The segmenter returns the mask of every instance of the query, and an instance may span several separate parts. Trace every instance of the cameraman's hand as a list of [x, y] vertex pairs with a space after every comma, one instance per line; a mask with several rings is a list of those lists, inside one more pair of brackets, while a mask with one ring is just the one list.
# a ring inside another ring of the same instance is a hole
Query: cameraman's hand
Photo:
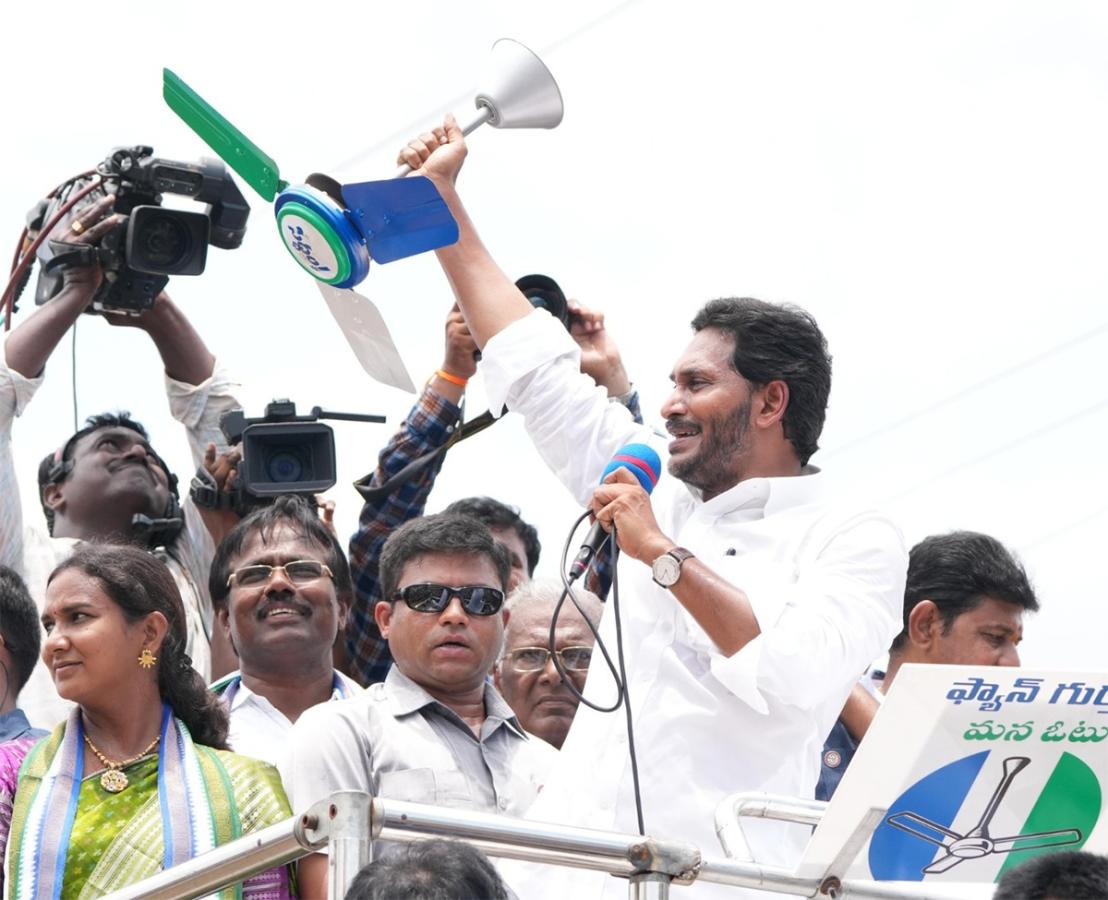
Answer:
[[[49, 240], [75, 246], [97, 246], [104, 236], [125, 222], [126, 217], [112, 213], [116, 196], [108, 195], [62, 220], [50, 234]], [[84, 296], [86, 306], [102, 281], [103, 275], [101, 265], [97, 262], [89, 266], [67, 266], [62, 269], [63, 291]]]
[[453, 186], [467, 154], [467, 147], [461, 130], [452, 114], [446, 114], [443, 127], [437, 127], [412, 140], [398, 154], [398, 163], [406, 163], [414, 170], [413, 174], [425, 176], [435, 182], [436, 186], [447, 185]]
[[314, 495], [316, 506], [322, 523], [338, 541], [338, 536], [334, 522], [335, 502], [332, 500], [327, 500], [321, 495]]
[[[210, 442], [207, 447], [203, 463], [205, 469], [213, 479], [218, 490], [222, 493], [227, 492], [232, 485], [237, 472], [237, 466], [241, 459], [241, 446], [236, 446], [222, 453], [217, 453], [216, 445]], [[239, 514], [229, 509], [211, 509], [197, 504], [196, 508], [204, 524], [217, 547], [225, 536], [240, 520]]]
[[[59, 270], [62, 278], [62, 288], [55, 298], [32, 312], [30, 316], [12, 331], [5, 343], [3, 351], [9, 368], [30, 379], [41, 375], [48, 359], [60, 340], [88, 306], [104, 275], [96, 257], [88, 266], [66, 266]], [[94, 247], [110, 232], [124, 223], [125, 217], [113, 214], [114, 196], [108, 195], [59, 223], [49, 235], [51, 242], [62, 245], [59, 252], [66, 252], [65, 247]]]
[[120, 311], [106, 310], [101, 310], [99, 314], [111, 325], [117, 327], [132, 327], [148, 332], [160, 326], [167, 317], [168, 310], [173, 304], [166, 291], [161, 291], [156, 297], [151, 308], [135, 314]]
[[631, 383], [624, 369], [618, 347], [606, 329], [602, 312], [581, 306], [577, 301], [570, 299], [568, 303], [570, 333], [581, 349], [581, 371], [607, 390], [610, 397], [623, 396], [631, 390]]

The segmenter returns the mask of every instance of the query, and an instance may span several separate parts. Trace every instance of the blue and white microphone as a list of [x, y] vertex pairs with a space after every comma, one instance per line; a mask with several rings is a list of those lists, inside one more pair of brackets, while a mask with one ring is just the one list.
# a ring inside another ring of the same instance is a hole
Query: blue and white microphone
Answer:
[[[661, 462], [657, 453], [647, 444], [633, 443], [624, 446], [614, 455], [602, 474], [600, 481], [601, 485], [609, 474], [617, 469], [624, 468], [631, 472], [645, 491], [650, 494], [656, 485], [661, 473]], [[584, 573], [610, 537], [598, 520], [590, 530], [571, 566], [568, 576], [570, 582], [574, 581]]]

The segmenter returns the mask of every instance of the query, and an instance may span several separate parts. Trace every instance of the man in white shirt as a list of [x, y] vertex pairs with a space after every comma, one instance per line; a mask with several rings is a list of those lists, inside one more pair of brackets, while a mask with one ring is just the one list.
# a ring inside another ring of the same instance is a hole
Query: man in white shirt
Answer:
[[[45, 364], [60, 340], [88, 306], [102, 276], [98, 263], [85, 268], [64, 268], [61, 292], [7, 334], [0, 357], [0, 559], [21, 575], [41, 609], [48, 575], [83, 540], [135, 543], [149, 548], [166, 562], [183, 596], [188, 626], [188, 652], [196, 669], [206, 678], [211, 678], [211, 605], [205, 586], [214, 546], [191, 500], [177, 505], [175, 479], [151, 447], [142, 426], [125, 415], [97, 416], [43, 461], [38, 474], [45, 523], [24, 522], [12, 452], [12, 427], [43, 383]], [[233, 383], [180, 310], [163, 293], [140, 316], [105, 315], [112, 324], [130, 326], [148, 333], [163, 360], [171, 413], [185, 426], [195, 465], [200, 466], [210, 444], [227, 449], [218, 421], [224, 412], [237, 407]], [[23, 705], [34, 723], [50, 727], [65, 718], [69, 705], [59, 698], [44, 664], [37, 665], [22, 695]], [[85, 208], [71, 223], [64, 223], [67, 244], [94, 245], [120, 221], [111, 212], [111, 197]]]
[[[595, 487], [608, 461], [627, 441], [649, 442], [652, 437], [576, 372], [578, 350], [551, 319], [533, 311], [487, 253], [453, 187], [466, 147], [456, 123], [449, 117], [445, 128], [413, 140], [400, 157], [434, 182], [460, 224], [459, 242], [436, 251], [481, 352], [490, 407], [521, 411], [534, 442], [556, 474], [605, 527], [618, 528], [624, 643], [646, 832], [655, 837], [692, 842], [706, 853], [719, 852], [712, 824], [714, 807], [731, 791], [754, 790], [810, 797], [818, 774], [819, 749], [856, 678], [898, 632], [907, 555], [898, 529], [882, 515], [829, 504], [821, 495], [820, 476], [808, 463], [822, 427], [830, 384], [830, 363], [822, 333], [804, 311], [751, 300], [714, 300], [695, 317], [693, 339], [673, 368], [674, 391], [662, 408], [670, 435], [668, 472], [651, 499], [626, 470], [617, 470]], [[581, 708], [531, 818], [603, 829], [636, 831], [636, 807], [623, 717]], [[534, 870], [508, 878], [522, 896], [622, 897], [627, 884], [583, 871]], [[759, 821], [748, 829], [756, 860], [792, 866], [808, 837], [803, 827]], [[593, 666], [585, 693], [611, 690], [607, 673]], [[734, 889], [697, 884], [689, 896], [737, 897]], [[600, 636], [614, 647], [614, 619], [609, 609]]]
[[239, 656], [239, 668], [211, 686], [224, 697], [230, 712], [229, 744], [234, 751], [277, 765], [283, 761], [290, 731], [303, 712], [318, 703], [354, 697], [363, 689], [332, 666], [332, 649], [346, 622], [353, 592], [349, 565], [337, 540], [307, 501], [297, 496], [284, 496], [248, 515], [222, 539], [212, 564], [209, 585], [218, 624]]

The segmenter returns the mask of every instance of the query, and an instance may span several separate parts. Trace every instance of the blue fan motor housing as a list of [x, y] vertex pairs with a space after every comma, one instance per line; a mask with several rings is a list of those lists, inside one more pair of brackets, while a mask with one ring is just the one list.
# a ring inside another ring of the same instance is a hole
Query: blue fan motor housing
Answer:
[[300, 266], [317, 279], [338, 288], [349, 288], [363, 281], [369, 272], [370, 257], [364, 237], [349, 219], [347, 211], [327, 195], [307, 185], [295, 185], [287, 188], [277, 196], [274, 209], [281, 237], [287, 249]]

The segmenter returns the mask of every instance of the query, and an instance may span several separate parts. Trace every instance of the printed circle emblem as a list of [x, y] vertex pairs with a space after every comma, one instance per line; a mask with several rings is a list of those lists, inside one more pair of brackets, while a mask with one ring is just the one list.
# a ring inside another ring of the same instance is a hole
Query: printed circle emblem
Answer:
[[[1088, 764], [1072, 753], [1063, 752], [1054, 760], [1035, 759], [1013, 752], [982, 751], [951, 762], [920, 778], [893, 802], [870, 842], [869, 866], [874, 879], [918, 881], [946, 875], [951, 881], [966, 880], [962, 867], [980, 865], [971, 881], [986, 873], [994, 881], [1027, 858], [1059, 849], [1079, 850], [1101, 817], [1102, 793], [1099, 780]], [[1026, 781], [1032, 789], [1019, 788]]]
[[321, 280], [332, 281], [340, 270], [339, 260], [326, 237], [310, 222], [302, 216], [290, 212], [279, 217], [281, 235], [289, 251], [302, 267]]

